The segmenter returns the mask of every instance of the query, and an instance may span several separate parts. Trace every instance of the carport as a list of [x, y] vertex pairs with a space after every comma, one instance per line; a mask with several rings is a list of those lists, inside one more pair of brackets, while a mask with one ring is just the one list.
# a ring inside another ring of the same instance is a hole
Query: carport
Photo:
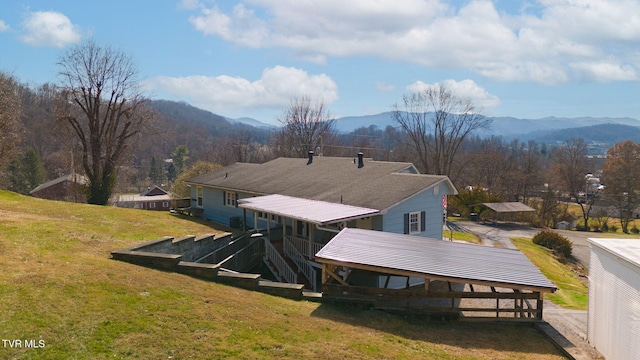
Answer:
[[[505, 318], [509, 317], [521, 320], [542, 320], [543, 304], [543, 293], [553, 293], [557, 288], [518, 250], [498, 248], [465, 243], [450, 242], [408, 235], [350, 228], [343, 230], [317, 253], [315, 259], [322, 264], [322, 287], [323, 297], [343, 301], [369, 304], [380, 309], [423, 311], [430, 313], [443, 313], [475, 317]], [[406, 286], [402, 288], [391, 288], [387, 286], [391, 277], [406, 277]], [[418, 285], [415, 279], [422, 279]]]
[[475, 206], [481, 206], [490, 210], [493, 212], [493, 222], [502, 221], [518, 222], [518, 219], [525, 220], [526, 214], [531, 214], [527, 222], [532, 222], [536, 210], [520, 202], [501, 202], [499, 203], [483, 203], [472, 205]]

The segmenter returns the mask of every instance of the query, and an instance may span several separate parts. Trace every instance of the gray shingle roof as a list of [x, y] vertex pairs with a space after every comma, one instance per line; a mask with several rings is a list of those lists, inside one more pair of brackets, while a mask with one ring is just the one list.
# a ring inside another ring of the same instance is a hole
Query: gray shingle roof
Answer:
[[73, 173], [75, 174], [68, 174], [39, 185], [34, 189], [30, 191], [30, 194], [33, 194], [37, 192], [55, 185], [67, 181], [74, 182], [80, 185], [84, 185], [88, 183], [88, 179], [84, 176], [79, 174]]
[[450, 193], [457, 193], [447, 176], [414, 174], [415, 169], [411, 163], [375, 161], [371, 159], [365, 159], [363, 168], [359, 168], [352, 158], [318, 156], [314, 158], [312, 164], [307, 165], [307, 158], [280, 158], [261, 164], [236, 163], [218, 170], [187, 180], [188, 184], [213, 187], [236, 191], [263, 195], [272, 194], [280, 194], [294, 197], [338, 203], [380, 210], [386, 209], [412, 196], [441, 182], [445, 182], [450, 188]]
[[316, 261], [320, 262], [347, 263], [356, 268], [360, 265], [379, 268], [381, 272], [398, 270], [429, 278], [429, 275], [443, 278], [460, 280], [459, 282], [502, 284], [507, 287], [547, 292], [553, 292], [557, 288], [519, 250], [498, 248], [472, 244], [452, 242], [407, 235], [351, 228], [343, 230], [316, 254]]

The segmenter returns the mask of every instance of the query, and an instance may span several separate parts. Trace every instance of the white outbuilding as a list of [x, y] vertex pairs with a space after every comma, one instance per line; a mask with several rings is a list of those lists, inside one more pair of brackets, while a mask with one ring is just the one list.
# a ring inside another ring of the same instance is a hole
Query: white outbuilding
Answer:
[[622, 239], [593, 238], [589, 239], [591, 246], [590, 256], [589, 285], [588, 334], [589, 342], [603, 355], [608, 359], [640, 359], [640, 240], [634, 239]]

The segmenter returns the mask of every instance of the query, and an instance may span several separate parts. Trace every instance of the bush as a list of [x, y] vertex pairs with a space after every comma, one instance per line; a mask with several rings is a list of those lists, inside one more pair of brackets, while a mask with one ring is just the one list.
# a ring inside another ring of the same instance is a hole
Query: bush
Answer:
[[536, 234], [533, 238], [533, 243], [543, 246], [552, 250], [557, 254], [562, 257], [569, 257], [572, 252], [572, 242], [565, 237], [558, 233], [548, 230], [544, 230]]
[[631, 229], [631, 232], [634, 234], [638, 234], [640, 233], [640, 229], [638, 228], [634, 225]]
[[616, 225], [611, 225], [608, 227], [608, 231], [613, 232], [613, 233], [617, 232], [618, 228]]

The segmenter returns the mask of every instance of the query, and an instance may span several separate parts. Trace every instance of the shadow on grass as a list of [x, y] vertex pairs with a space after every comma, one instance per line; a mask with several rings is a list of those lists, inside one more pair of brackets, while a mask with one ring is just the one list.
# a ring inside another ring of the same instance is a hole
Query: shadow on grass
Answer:
[[531, 323], [509, 323], [494, 321], [447, 321], [435, 320], [427, 315], [408, 313], [391, 313], [366, 307], [361, 305], [330, 303], [323, 303], [310, 315], [355, 326], [370, 328], [410, 340], [439, 344], [468, 349], [476, 349], [482, 351], [490, 351], [524, 353], [554, 356], [564, 356], [550, 340]]

